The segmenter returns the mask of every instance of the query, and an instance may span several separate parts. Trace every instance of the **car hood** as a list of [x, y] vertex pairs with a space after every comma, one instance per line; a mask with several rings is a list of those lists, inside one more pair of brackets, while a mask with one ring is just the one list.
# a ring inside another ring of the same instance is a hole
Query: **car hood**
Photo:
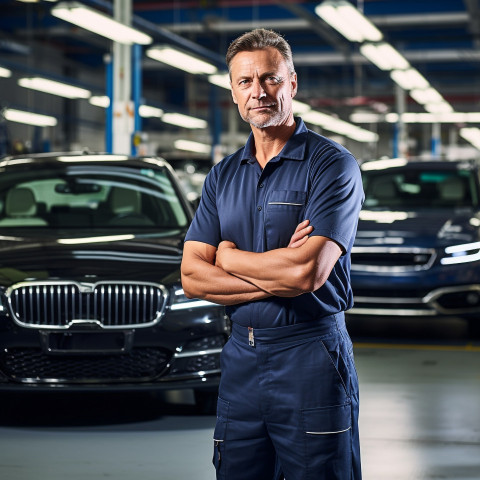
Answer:
[[152, 282], [170, 285], [180, 281], [180, 267], [184, 236], [186, 232], [183, 228], [152, 234], [128, 234], [92, 236], [90, 232], [81, 233], [77, 232], [71, 236], [67, 234], [61, 238], [41, 236], [0, 236], [0, 286], [6, 287], [14, 283], [29, 280], [64, 280], [93, 283], [98, 281], [131, 280]]
[[355, 246], [373, 246], [377, 245], [392, 246], [411, 246], [435, 248], [443, 248], [450, 245], [474, 242], [479, 240], [480, 213], [469, 209], [427, 210], [403, 211], [369, 210], [361, 210]]

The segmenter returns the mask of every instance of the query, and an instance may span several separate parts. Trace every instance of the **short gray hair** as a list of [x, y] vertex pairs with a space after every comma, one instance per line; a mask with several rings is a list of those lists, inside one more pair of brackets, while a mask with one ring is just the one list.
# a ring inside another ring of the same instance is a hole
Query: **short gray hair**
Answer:
[[295, 73], [291, 48], [288, 42], [279, 34], [271, 30], [263, 29], [259, 28], [245, 33], [231, 42], [226, 54], [226, 64], [230, 73], [230, 64], [235, 55], [243, 51], [248, 51], [261, 50], [270, 47], [275, 48], [282, 56], [286, 62], [291, 76]]

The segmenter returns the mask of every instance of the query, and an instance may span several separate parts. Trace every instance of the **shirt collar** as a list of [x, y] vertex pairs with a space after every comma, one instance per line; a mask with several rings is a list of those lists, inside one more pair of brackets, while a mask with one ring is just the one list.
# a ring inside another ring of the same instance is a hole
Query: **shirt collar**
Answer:
[[[304, 135], [309, 131], [300, 117], [295, 117], [296, 127], [294, 132], [287, 142], [278, 156], [278, 158], [284, 158], [294, 160], [304, 160], [306, 144], [304, 137]], [[240, 158], [241, 164], [257, 162], [252, 152], [254, 141], [253, 133], [250, 133]]]

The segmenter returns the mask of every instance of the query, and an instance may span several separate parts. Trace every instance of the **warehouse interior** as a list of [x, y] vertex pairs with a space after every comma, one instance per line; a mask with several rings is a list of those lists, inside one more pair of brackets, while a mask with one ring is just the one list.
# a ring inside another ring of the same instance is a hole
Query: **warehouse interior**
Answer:
[[[232, 101], [224, 58], [231, 40], [254, 28], [267, 28], [280, 32], [291, 45], [299, 84], [294, 110], [309, 128], [346, 146], [360, 162], [396, 158], [480, 159], [480, 0], [0, 0], [0, 157], [33, 153], [85, 151], [138, 155], [159, 155], [184, 168], [198, 186], [211, 166], [244, 145], [250, 131]], [[480, 344], [460, 318], [364, 318], [347, 323], [353, 341], [360, 386], [360, 431], [364, 480], [478, 480], [480, 476]], [[198, 415], [189, 392], [61, 392], [0, 392], [0, 477], [6, 480], [71, 479], [205, 480], [215, 478], [211, 463], [215, 415]], [[81, 8], [130, 27], [140, 40], [114, 40], [110, 25], [91, 32], [92, 20], [81, 22]], [[347, 20], [343, 34], [327, 16], [337, 7], [351, 7], [376, 28], [364, 37], [354, 35], [357, 17]], [[160, 55], [173, 50], [173, 60]], [[203, 174], [197, 180], [195, 167]], [[195, 59], [204, 62], [194, 68]]]
[[[344, 144], [361, 160], [388, 156], [449, 155], [471, 157], [478, 151], [480, 72], [479, 35], [480, 27], [478, 0], [403, 1], [361, 0], [352, 3], [377, 27], [378, 40], [349, 40], [316, 13], [317, 2], [298, 0], [269, 1], [253, 0], [212, 1], [149, 0], [128, 2], [84, 1], [89, 10], [109, 15], [129, 10], [131, 25], [148, 36], [147, 42], [137, 48], [130, 64], [132, 106], [138, 114], [131, 142], [150, 154], [176, 151], [175, 139], [198, 142], [196, 154], [216, 160], [243, 144], [249, 128], [241, 121], [231, 101], [227, 83], [221, 87], [210, 82], [225, 80], [224, 54], [232, 39], [249, 29], [261, 26], [279, 30], [291, 44], [299, 80], [297, 113], [302, 114], [310, 128], [334, 138]], [[2, 0], [0, 24], [0, 80], [2, 87], [0, 106], [3, 110], [0, 141], [0, 152], [7, 153], [23, 148], [33, 151], [89, 149], [95, 151], [109, 150], [108, 123], [113, 110], [124, 108], [118, 105], [106, 108], [116, 72], [110, 73], [115, 42], [59, 17], [54, 10], [73, 2]], [[212, 73], [190, 73], [155, 59], [155, 52], [167, 45], [207, 62]], [[81, 88], [72, 99], [34, 89], [24, 84], [33, 77], [53, 80]], [[374, 64], [366, 55], [370, 45], [385, 44], [399, 54], [400, 66]], [[46, 115], [54, 125], [39, 127], [8, 120], [10, 109]], [[401, 85], [391, 77], [394, 68], [417, 70], [421, 76], [419, 85]], [[200, 120], [187, 128], [169, 123], [165, 113], [186, 114]], [[431, 100], [418, 92], [428, 89]], [[332, 118], [348, 123], [334, 124]], [[349, 133], [349, 124], [358, 128]]]

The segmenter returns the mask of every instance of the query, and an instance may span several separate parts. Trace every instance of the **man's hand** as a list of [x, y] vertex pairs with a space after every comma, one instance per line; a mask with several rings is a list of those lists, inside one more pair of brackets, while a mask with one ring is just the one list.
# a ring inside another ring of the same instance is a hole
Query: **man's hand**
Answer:
[[226, 240], [221, 242], [218, 246], [215, 259], [215, 266], [216, 266], [225, 270], [225, 266], [222, 262], [226, 261], [225, 260], [225, 254], [228, 254], [228, 250], [235, 249], [237, 248], [235, 244], [233, 242], [227, 241]]
[[299, 224], [296, 228], [294, 233], [291, 238], [289, 243], [288, 248], [297, 248], [303, 245], [308, 239], [308, 235], [313, 231], [313, 227], [309, 224], [309, 220], [305, 220]]

